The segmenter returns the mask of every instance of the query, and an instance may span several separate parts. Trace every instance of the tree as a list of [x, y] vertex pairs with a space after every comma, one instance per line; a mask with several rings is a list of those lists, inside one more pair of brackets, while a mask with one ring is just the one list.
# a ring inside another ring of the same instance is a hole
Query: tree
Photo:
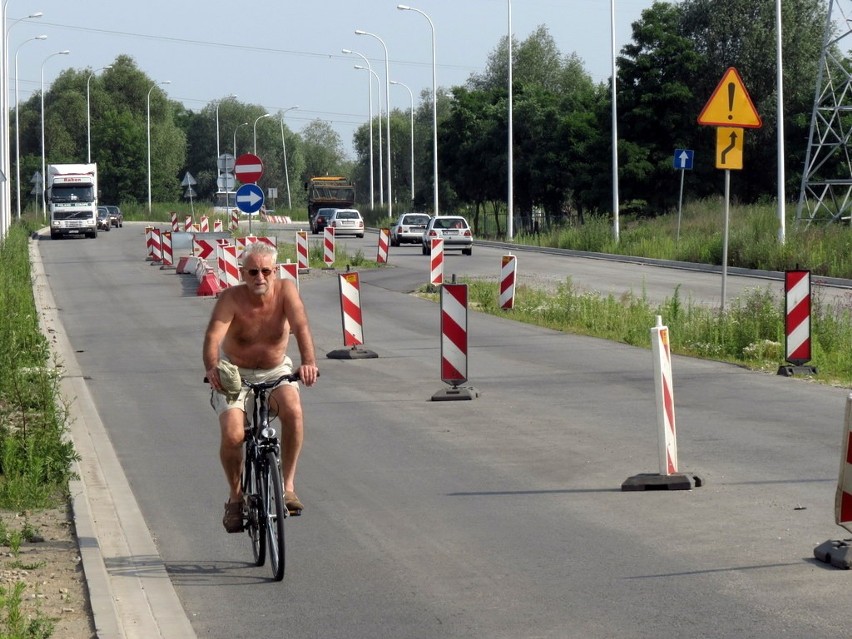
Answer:
[[302, 175], [302, 182], [306, 181], [311, 177], [329, 175], [348, 175], [349, 168], [346, 161], [345, 150], [339, 136], [329, 123], [322, 120], [317, 119], [307, 125], [302, 133], [303, 143], [302, 153], [304, 160], [304, 167]]

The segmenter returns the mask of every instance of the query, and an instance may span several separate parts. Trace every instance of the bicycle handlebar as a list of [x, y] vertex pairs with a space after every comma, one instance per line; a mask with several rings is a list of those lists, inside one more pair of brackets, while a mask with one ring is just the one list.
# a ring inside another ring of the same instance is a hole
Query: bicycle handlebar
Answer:
[[[283, 375], [274, 381], [270, 381], [253, 383], [241, 378], [242, 385], [247, 387], [253, 390], [270, 389], [275, 387], [283, 382], [294, 382], [300, 380], [300, 375], [298, 370], [291, 373]], [[209, 379], [206, 375], [203, 380], [204, 383], [209, 383]], [[317, 372], [317, 377], [319, 377], [321, 373]]]

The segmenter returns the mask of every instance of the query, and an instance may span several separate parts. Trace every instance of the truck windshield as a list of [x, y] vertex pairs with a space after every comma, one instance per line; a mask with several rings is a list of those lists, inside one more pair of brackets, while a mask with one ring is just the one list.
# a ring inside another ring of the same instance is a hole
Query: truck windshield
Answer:
[[50, 195], [50, 201], [57, 203], [82, 203], [94, 201], [94, 195], [92, 185], [84, 186], [70, 185], [66, 186], [60, 185], [54, 185], [51, 190]]

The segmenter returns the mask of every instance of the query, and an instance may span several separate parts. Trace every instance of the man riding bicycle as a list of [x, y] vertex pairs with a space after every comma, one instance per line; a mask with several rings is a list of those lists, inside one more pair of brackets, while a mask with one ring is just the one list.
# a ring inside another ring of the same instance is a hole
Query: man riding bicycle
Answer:
[[[292, 363], [286, 353], [291, 330], [298, 343], [301, 364], [298, 370], [302, 382], [307, 386], [314, 385], [318, 376], [313, 341], [303, 303], [294, 282], [276, 278], [277, 249], [263, 242], [256, 242], [249, 245], [244, 253], [241, 271], [244, 283], [224, 290], [218, 297], [205, 333], [203, 359], [207, 377], [213, 390], [211, 402], [219, 417], [221, 435], [220, 458], [230, 490], [229, 498], [225, 505], [223, 524], [228, 532], [242, 532], [244, 507], [240, 483], [243, 455], [246, 389], [227, 395], [220, 372], [220, 367], [228, 368], [229, 363], [237, 368], [241, 377], [254, 382], [274, 380], [292, 371]], [[282, 469], [285, 504], [291, 515], [300, 515], [303, 507], [295, 491], [295, 471], [303, 440], [303, 418], [297, 382], [284, 382], [270, 393], [270, 404], [281, 420]]]

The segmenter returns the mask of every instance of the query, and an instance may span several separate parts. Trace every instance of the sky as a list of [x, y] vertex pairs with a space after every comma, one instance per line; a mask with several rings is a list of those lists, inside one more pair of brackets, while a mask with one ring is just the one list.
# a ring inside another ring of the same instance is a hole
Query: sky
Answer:
[[[426, 17], [414, 11], [397, 10], [397, 0], [252, 0], [248, 2], [157, 0], [130, 2], [119, 0], [5, 0], [8, 33], [10, 104], [14, 108], [15, 60], [17, 52], [20, 100], [24, 101], [41, 87], [42, 70], [46, 91], [63, 68], [98, 71], [125, 53], [155, 82], [171, 82], [161, 87], [170, 98], [195, 111], [234, 93], [240, 102], [259, 105], [273, 114], [298, 105], [285, 116], [285, 124], [296, 132], [315, 119], [325, 120], [337, 131], [347, 152], [352, 156], [352, 137], [357, 127], [369, 120], [369, 72], [353, 68], [365, 63], [358, 55], [341, 53], [344, 48], [363, 54], [381, 79], [382, 101], [385, 105], [385, 44], [391, 79], [410, 88], [417, 108], [423, 91], [432, 89], [432, 30]], [[428, 15], [434, 25], [437, 81], [439, 87], [457, 86], [485, 68], [488, 57], [508, 31], [508, 0], [401, 0]], [[610, 4], [609, 0], [511, 0], [512, 30], [517, 41], [522, 41], [541, 25], [546, 25], [562, 54], [577, 53], [594, 81], [607, 81], [611, 71]], [[617, 49], [630, 41], [632, 24], [653, 0], [615, 0], [615, 28]], [[391, 109], [409, 109], [412, 100], [405, 87], [390, 85]], [[38, 19], [18, 20], [39, 10], [45, 15]], [[219, 131], [222, 139], [229, 140], [234, 132]], [[373, 112], [378, 110], [374, 79]], [[355, 29], [375, 34], [356, 36]], [[49, 37], [42, 41], [32, 39], [43, 34]], [[69, 55], [52, 55], [66, 49]]]

